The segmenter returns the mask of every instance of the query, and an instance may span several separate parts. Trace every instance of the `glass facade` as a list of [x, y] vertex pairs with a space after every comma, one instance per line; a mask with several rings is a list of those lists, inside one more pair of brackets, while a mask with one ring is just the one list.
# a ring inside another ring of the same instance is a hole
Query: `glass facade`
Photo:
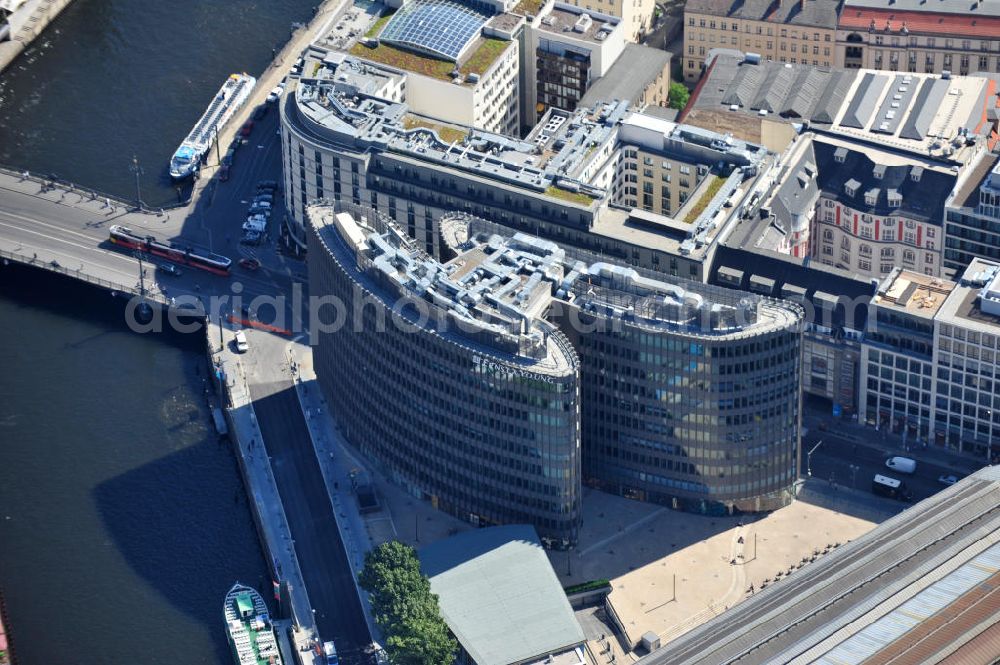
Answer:
[[314, 353], [317, 376], [346, 438], [387, 475], [414, 495], [453, 515], [479, 525], [531, 523], [548, 545], [561, 549], [575, 544], [581, 519], [578, 363], [572, 348], [557, 330], [549, 338], [565, 361], [564, 366], [534, 369], [530, 360], [501, 352], [453, 334], [399, 319], [390, 313], [398, 299], [366, 278], [345, 244], [325, 241], [310, 227], [310, 295], [335, 298], [346, 304], [342, 326], [320, 335]]
[[629, 497], [702, 513], [769, 510], [790, 503], [798, 466], [800, 347], [799, 319], [786, 326], [737, 339], [700, 337], [626, 324], [616, 331], [594, 332], [579, 337], [577, 346], [581, 361], [584, 482]]

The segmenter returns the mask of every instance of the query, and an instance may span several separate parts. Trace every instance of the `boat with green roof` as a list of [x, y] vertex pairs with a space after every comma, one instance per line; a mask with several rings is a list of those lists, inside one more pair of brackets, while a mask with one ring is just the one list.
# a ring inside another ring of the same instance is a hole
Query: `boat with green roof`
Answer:
[[254, 589], [237, 582], [225, 596], [224, 613], [229, 640], [237, 665], [283, 665], [274, 630], [267, 607], [262, 596]]

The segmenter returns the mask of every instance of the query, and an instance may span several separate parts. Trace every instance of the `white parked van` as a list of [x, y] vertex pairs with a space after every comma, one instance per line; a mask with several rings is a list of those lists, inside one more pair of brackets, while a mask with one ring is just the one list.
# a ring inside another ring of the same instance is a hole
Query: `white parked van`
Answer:
[[912, 474], [915, 472], [916, 466], [916, 461], [909, 458], [895, 456], [886, 461], [886, 467], [901, 473]]
[[244, 353], [248, 351], [249, 347], [245, 332], [242, 330], [238, 330], [235, 334], [234, 340], [237, 352]]

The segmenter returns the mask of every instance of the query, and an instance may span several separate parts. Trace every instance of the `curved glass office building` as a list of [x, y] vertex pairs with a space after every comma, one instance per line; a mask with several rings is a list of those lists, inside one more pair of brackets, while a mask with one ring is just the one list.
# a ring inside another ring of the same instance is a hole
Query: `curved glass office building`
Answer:
[[477, 524], [531, 523], [550, 547], [565, 548], [576, 543], [580, 521], [579, 359], [564, 334], [534, 314], [548, 298], [548, 284], [497, 253], [478, 252], [443, 264], [429, 257], [404, 233], [369, 211], [338, 212], [329, 206], [309, 209], [310, 294], [313, 299], [314, 360], [317, 374], [345, 436], [396, 483], [440, 509]]
[[800, 351], [802, 310], [796, 305], [693, 283], [682, 286], [645, 278], [630, 268], [594, 264], [586, 281], [574, 284], [572, 302], [559, 319], [581, 357], [583, 482], [604, 490], [689, 511], [712, 514], [776, 509], [791, 502], [798, 468], [800, 417]]
[[507, 246], [527, 257], [555, 257], [562, 270], [547, 270], [554, 295], [544, 315], [567, 335], [580, 358], [582, 467], [584, 484], [630, 497], [699, 513], [772, 510], [791, 502], [799, 465], [801, 341], [804, 311], [792, 303], [605, 262], [602, 257], [517, 234], [484, 220], [459, 215], [441, 221], [445, 240], [459, 256], [474, 247]]

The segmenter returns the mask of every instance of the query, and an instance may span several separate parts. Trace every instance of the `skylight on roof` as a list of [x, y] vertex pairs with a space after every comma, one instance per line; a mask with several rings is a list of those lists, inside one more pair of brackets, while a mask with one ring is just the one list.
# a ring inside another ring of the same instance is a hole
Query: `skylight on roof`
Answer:
[[381, 41], [398, 45], [435, 57], [456, 62], [469, 43], [477, 36], [490, 17], [486, 12], [451, 0], [410, 0], [394, 14], [380, 35]]

